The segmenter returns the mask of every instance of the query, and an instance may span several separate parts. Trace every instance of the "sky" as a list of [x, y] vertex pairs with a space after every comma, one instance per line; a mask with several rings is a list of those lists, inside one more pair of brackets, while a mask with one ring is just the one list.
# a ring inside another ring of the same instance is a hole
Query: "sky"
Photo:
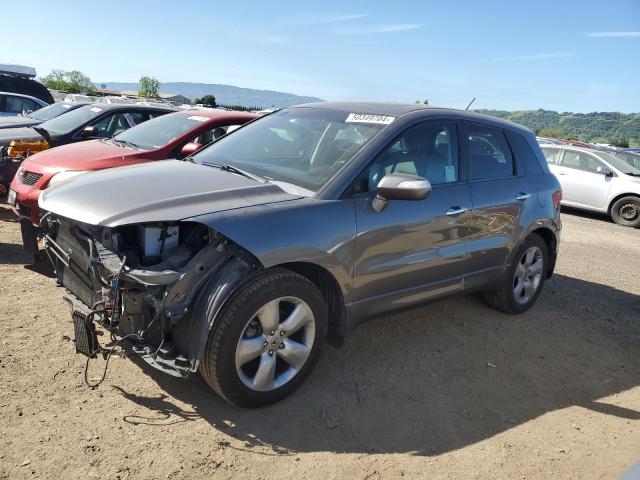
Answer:
[[329, 100], [425, 101], [437, 106], [463, 108], [476, 96], [473, 108], [516, 110], [543, 108], [563, 112], [617, 111], [640, 112], [640, 0], [472, 1], [369, 1], [326, 0], [322, 2], [284, 1], [209, 1], [205, 0], [155, 1], [101, 0], [99, 8], [85, 1], [0, 0], [2, 19], [32, 18], [28, 21], [4, 21], [0, 51], [0, 63], [15, 63], [35, 67], [41, 76], [53, 69], [80, 70], [96, 82], [135, 82], [143, 75], [155, 76], [162, 82], [180, 81], [224, 84], [314, 96]]

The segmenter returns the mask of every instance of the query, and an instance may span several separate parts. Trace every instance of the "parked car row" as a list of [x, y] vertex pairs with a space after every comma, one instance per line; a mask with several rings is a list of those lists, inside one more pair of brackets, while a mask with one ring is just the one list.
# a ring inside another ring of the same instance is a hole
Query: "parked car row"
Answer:
[[562, 205], [608, 214], [619, 226], [640, 227], [640, 155], [626, 151], [589, 145], [591, 149], [565, 143], [555, 143], [546, 142], [542, 139], [541, 147], [551, 171], [556, 175], [563, 189]]
[[[517, 124], [470, 112], [430, 108], [420, 105], [326, 102], [283, 109], [262, 115], [214, 110], [159, 113], [157, 117], [131, 127], [121, 105], [86, 105], [35, 127], [50, 147], [64, 137], [66, 145], [41, 151], [25, 159], [12, 183], [9, 199], [21, 221], [25, 246], [33, 252], [41, 246], [56, 270], [57, 281], [73, 294], [72, 309], [77, 351], [91, 357], [110, 350], [101, 347], [93, 325], [96, 320], [155, 368], [181, 378], [197, 371], [222, 398], [239, 405], [260, 406], [280, 400], [297, 388], [311, 372], [325, 338], [339, 345], [348, 331], [370, 317], [444, 296], [483, 290], [489, 306], [511, 313], [524, 312], [535, 303], [547, 278], [553, 273], [560, 236], [560, 185], [547, 164], [533, 133]], [[117, 132], [120, 120], [127, 130], [112, 137], [74, 143], [93, 136], [100, 121], [109, 134]]]
[[66, 109], [53, 118], [34, 126], [0, 129], [0, 176], [2, 184], [6, 186], [12, 179], [22, 161], [33, 154], [50, 148], [91, 139], [108, 138], [151, 118], [169, 113], [174, 110], [160, 107], [150, 107], [134, 105], [97, 105], [89, 104], [73, 108]]

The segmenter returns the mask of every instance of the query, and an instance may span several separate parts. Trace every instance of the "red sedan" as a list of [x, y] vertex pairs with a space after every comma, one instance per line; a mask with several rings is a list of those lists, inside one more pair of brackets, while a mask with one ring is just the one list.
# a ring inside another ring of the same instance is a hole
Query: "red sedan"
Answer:
[[23, 240], [26, 248], [34, 239], [32, 224], [39, 225], [41, 212], [38, 206], [38, 199], [42, 190], [75, 176], [91, 171], [171, 158], [183, 158], [195, 152], [205, 145], [225, 134], [233, 128], [259, 117], [254, 113], [212, 110], [185, 111], [168, 114], [147, 121], [109, 139], [102, 139], [70, 144], [37, 153], [25, 159], [12, 182], [8, 197], [15, 213], [20, 217], [23, 228]]

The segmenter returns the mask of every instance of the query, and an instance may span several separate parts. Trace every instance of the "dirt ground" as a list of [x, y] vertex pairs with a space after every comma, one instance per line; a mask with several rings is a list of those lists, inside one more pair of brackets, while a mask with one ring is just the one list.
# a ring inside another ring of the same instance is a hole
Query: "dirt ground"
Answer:
[[[491, 311], [477, 296], [451, 299], [370, 322], [352, 333], [341, 349], [326, 347], [312, 377], [292, 398], [271, 407], [251, 411], [232, 407], [214, 395], [197, 375], [184, 381], [160, 374], [134, 358], [112, 358], [106, 381], [94, 391], [83, 384], [84, 357], [74, 354], [69, 310], [53, 280], [25, 268], [18, 225], [4, 204], [0, 208], [0, 478], [144, 478], [356, 479], [409, 478], [617, 478], [640, 457], [640, 231], [616, 226], [605, 218], [564, 211], [564, 230], [557, 272], [532, 310], [516, 317]], [[97, 361], [91, 364], [91, 374], [98, 377], [103, 363]]]

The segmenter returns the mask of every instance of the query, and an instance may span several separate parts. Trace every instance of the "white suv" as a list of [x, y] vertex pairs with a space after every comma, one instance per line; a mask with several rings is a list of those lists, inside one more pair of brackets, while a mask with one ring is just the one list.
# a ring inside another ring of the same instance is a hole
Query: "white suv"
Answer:
[[556, 175], [563, 189], [562, 205], [606, 213], [610, 215], [617, 224], [632, 227], [640, 227], [640, 170], [609, 153], [570, 146], [561, 146], [543, 145], [542, 150], [552, 173]]

